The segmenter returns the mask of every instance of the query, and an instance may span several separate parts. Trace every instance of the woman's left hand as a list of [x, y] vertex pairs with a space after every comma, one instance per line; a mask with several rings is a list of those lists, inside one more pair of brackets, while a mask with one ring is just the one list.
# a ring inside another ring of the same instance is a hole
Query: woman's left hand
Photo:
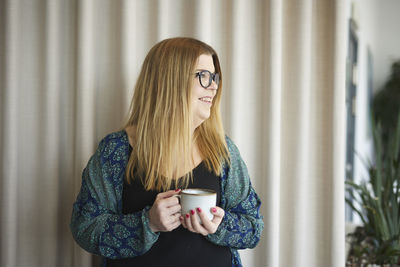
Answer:
[[[189, 214], [185, 214], [185, 216], [180, 216], [180, 220], [184, 228], [185, 228], [192, 232], [201, 234], [204, 236], [215, 233], [224, 216], [224, 210], [219, 207], [211, 207], [211, 212], [214, 216], [212, 220], [209, 220], [205, 213], [199, 208], [192, 210]], [[202, 220], [202, 224], [199, 223], [196, 217], [196, 212]]]

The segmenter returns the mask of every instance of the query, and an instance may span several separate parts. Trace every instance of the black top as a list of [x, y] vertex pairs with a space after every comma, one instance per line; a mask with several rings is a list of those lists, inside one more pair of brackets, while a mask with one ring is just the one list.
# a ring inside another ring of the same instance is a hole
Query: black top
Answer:
[[[113, 267], [132, 266], [137, 267], [144, 266], [148, 267], [157, 266], [173, 266], [177, 267], [189, 266], [194, 267], [199, 266], [203, 267], [205, 266], [232, 267], [231, 251], [228, 247], [219, 246], [212, 243], [207, 240], [200, 234], [190, 232], [182, 226], [180, 226], [171, 232], [160, 232], [159, 238], [149, 251], [142, 255], [133, 258], [113, 260], [107, 259], [106, 267]], [[123, 213], [128, 214], [142, 210], [145, 206], [152, 205], [158, 193], [157, 191], [146, 191], [143, 186], [140, 179], [135, 179], [130, 185], [124, 180], [122, 199]], [[208, 170], [202, 161], [193, 171], [193, 181], [190, 182], [188, 188], [203, 188], [213, 190], [217, 192], [217, 206], [220, 206], [220, 178]]]

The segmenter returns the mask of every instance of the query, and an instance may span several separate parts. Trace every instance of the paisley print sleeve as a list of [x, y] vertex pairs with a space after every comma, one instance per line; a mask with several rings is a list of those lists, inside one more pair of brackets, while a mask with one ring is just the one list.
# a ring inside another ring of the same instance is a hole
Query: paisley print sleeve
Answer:
[[159, 234], [152, 232], [149, 226], [148, 211], [151, 207], [147, 207], [141, 211], [131, 214], [124, 215], [121, 211], [121, 200], [123, 184], [123, 180], [122, 176], [125, 168], [127, 158], [126, 151], [126, 146], [117, 138], [109, 137], [104, 139], [100, 144], [96, 152], [91, 158], [87, 166], [83, 172], [81, 189], [76, 201], [73, 206], [73, 210], [70, 227], [74, 238], [81, 247], [91, 253], [114, 259], [119, 258], [135, 257], [143, 254], [149, 250], [153, 244], [157, 241]]
[[229, 247], [232, 249], [239, 249], [252, 248], [256, 246], [260, 239], [261, 234], [264, 227], [263, 218], [260, 212], [261, 201], [253, 188], [251, 184], [246, 165], [242, 159], [237, 148], [231, 140], [227, 137], [226, 139], [230, 155], [230, 164], [225, 165], [221, 180], [221, 185], [222, 194], [221, 203], [222, 207], [225, 211], [225, 215], [216, 233], [207, 236], [208, 240], [216, 244]]

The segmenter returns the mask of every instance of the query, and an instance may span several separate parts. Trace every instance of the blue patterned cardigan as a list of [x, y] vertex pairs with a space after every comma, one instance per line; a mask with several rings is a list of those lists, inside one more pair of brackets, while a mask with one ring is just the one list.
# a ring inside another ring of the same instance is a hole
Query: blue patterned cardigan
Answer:
[[[150, 205], [138, 212], [126, 215], [122, 214], [122, 195], [125, 170], [129, 157], [129, 142], [125, 130], [107, 135], [100, 143], [95, 153], [90, 159], [87, 166], [83, 171], [81, 188], [73, 209], [70, 227], [74, 238], [81, 247], [91, 253], [114, 259], [121, 258], [134, 257], [146, 253], [158, 239], [159, 233], [152, 232], [149, 226], [148, 210]], [[237, 148], [230, 138], [225, 137], [229, 151], [231, 164], [224, 164], [221, 179], [221, 206], [225, 211], [225, 215], [216, 232], [205, 237], [212, 243], [223, 246], [228, 246], [232, 253], [232, 266], [242, 266], [239, 254], [237, 249], [253, 248], [258, 243], [264, 224], [259, 210], [261, 203], [259, 198], [251, 185], [246, 165], [243, 161]]]

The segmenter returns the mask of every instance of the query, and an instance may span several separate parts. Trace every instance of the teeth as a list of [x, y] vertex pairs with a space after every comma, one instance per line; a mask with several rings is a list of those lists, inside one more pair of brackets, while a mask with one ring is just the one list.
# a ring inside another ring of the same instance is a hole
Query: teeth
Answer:
[[211, 97], [203, 97], [198, 99], [201, 99], [199, 100], [210, 102], [211, 101]]

